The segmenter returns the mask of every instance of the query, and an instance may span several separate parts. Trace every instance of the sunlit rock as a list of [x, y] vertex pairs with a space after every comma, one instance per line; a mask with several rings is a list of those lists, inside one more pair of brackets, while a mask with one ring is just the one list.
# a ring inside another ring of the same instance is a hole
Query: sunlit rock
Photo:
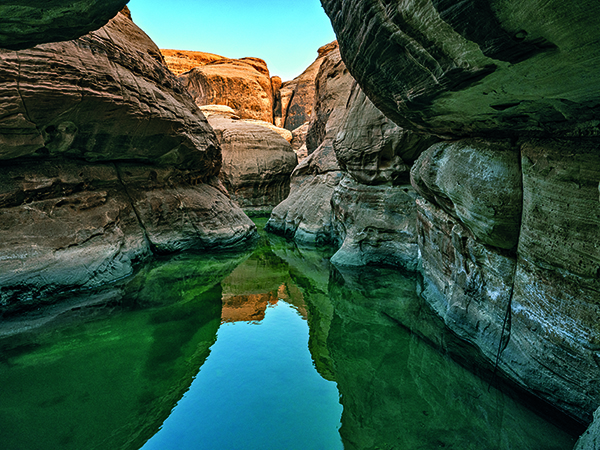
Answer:
[[179, 76], [179, 77], [198, 106], [220, 104], [229, 106], [235, 110], [237, 115], [244, 119], [254, 119], [273, 123], [273, 92], [271, 80], [266, 63], [262, 59], [248, 57], [239, 59], [217, 59], [195, 68]]
[[215, 115], [208, 118], [209, 122], [214, 129], [220, 142], [223, 155], [223, 164], [220, 175], [223, 183], [234, 200], [244, 208], [261, 208], [269, 210], [286, 198], [289, 192], [290, 176], [297, 163], [297, 158], [288, 141], [275, 132], [264, 126], [247, 121], [230, 119], [221, 116]]

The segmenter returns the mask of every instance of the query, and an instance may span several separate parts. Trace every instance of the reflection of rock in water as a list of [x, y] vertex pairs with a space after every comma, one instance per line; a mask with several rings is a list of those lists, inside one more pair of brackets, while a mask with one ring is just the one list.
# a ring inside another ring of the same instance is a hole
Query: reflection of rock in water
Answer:
[[[219, 282], [240, 260], [235, 258], [219, 261], [210, 258], [189, 255], [146, 267], [119, 292], [122, 298], [101, 310], [113, 312], [110, 317], [81, 313], [75, 326], [72, 321], [54, 323], [0, 340], [0, 384], [2, 388], [0, 399], [0, 441], [4, 450], [24, 450], [40, 448], [41, 441], [44, 449], [77, 450], [84, 448], [128, 449], [137, 450], [156, 432], [186, 391], [208, 355], [220, 323], [222, 293]], [[140, 305], [153, 305], [147, 309], [140, 309]], [[88, 321], [81, 323], [80, 319], [87, 317]]]
[[329, 291], [334, 310], [327, 341], [343, 406], [341, 435], [346, 449], [381, 449], [454, 448], [479, 450], [516, 448], [565, 449], [573, 445], [572, 437], [545, 422], [525, 407], [515, 402], [429, 346], [409, 331], [413, 331], [443, 346], [451, 336], [440, 327], [441, 323], [416, 295], [416, 280], [391, 270], [368, 270], [362, 267], [360, 272], [332, 272]]

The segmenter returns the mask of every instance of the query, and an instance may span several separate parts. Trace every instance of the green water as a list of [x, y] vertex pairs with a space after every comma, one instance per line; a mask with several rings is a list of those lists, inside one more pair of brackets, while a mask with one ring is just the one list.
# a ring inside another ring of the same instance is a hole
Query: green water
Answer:
[[416, 294], [416, 278], [388, 269], [345, 270], [329, 266], [329, 251], [301, 249], [283, 239], [263, 234], [260, 244], [251, 253], [216, 255], [184, 255], [150, 263], [128, 282], [89, 294], [86, 305], [29, 331], [0, 337], [0, 448], [4, 450], [184, 449], [241, 450], [246, 449], [309, 450], [362, 449], [572, 450], [575, 438], [491, 386], [489, 379], [475, 376], [448, 357], [450, 350], [468, 360], [468, 349], [453, 337]]

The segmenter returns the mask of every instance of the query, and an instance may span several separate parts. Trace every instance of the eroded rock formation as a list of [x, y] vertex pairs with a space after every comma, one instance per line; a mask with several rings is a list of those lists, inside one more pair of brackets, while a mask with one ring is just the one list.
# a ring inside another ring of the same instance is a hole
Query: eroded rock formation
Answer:
[[12, 0], [0, 3], [0, 48], [18, 50], [32, 47], [38, 44], [75, 39], [91, 31], [97, 30], [104, 25], [128, 4], [128, 0], [90, 0], [82, 2], [67, 2], [60, 0]]
[[321, 65], [328, 54], [338, 48], [336, 41], [318, 48], [318, 57], [304, 72], [293, 80], [285, 82], [281, 87], [276, 102], [274, 114], [275, 124], [292, 131], [306, 123], [311, 119], [312, 111], [315, 100], [315, 84]]
[[197, 67], [183, 74], [179, 78], [183, 83], [192, 96], [198, 106], [217, 104], [231, 106], [242, 119], [254, 119], [273, 123], [273, 86], [266, 63], [262, 59], [249, 57], [238, 59], [219, 59]]
[[207, 119], [215, 131], [221, 146], [223, 157], [223, 165], [220, 173], [220, 177], [231, 196], [239, 205], [246, 209], [255, 209], [270, 210], [286, 198], [289, 192], [290, 176], [297, 164], [297, 158], [288, 141], [279, 134], [265, 126], [247, 121], [234, 119], [218, 115], [212, 115]]
[[253, 236], [254, 225], [230, 199], [217, 178], [221, 167], [221, 154], [216, 136], [181, 84], [168, 71], [156, 46], [125, 14], [119, 14], [103, 28], [73, 41], [41, 45], [29, 50], [0, 52], [0, 91], [4, 100], [0, 109], [0, 179], [0, 304], [2, 312], [13, 312], [35, 307], [52, 298], [51, 294], [68, 289], [95, 287], [131, 274], [135, 264], [153, 252], [169, 252], [191, 248], [199, 249], [236, 247]]
[[315, 109], [308, 127], [306, 144], [312, 152], [297, 168], [292, 176], [290, 196], [274, 209], [268, 224], [268, 229], [293, 237], [297, 242], [312, 243], [334, 243], [340, 248], [331, 261], [339, 265], [390, 264], [416, 270], [417, 248], [415, 194], [409, 182], [410, 165], [420, 153], [437, 139], [407, 132], [386, 118], [366, 97], [347, 71], [337, 49], [329, 53], [321, 63], [321, 69], [315, 78], [316, 92]]
[[189, 71], [196, 67], [208, 64], [219, 60], [228, 59], [222, 56], [210, 53], [195, 51], [191, 51], [167, 49], [159, 49], [164, 58], [168, 68], [177, 76]]
[[600, 379], [598, 367], [600, 329], [595, 319], [600, 312], [600, 245], [600, 204], [598, 197], [600, 98], [600, 61], [597, 57], [600, 34], [596, 19], [600, 6], [591, 0], [574, 8], [561, 2], [435, 1], [379, 2], [364, 0], [321, 0], [335, 28], [344, 61], [371, 101], [400, 126], [447, 139], [426, 151], [412, 169], [412, 183], [424, 198], [417, 201], [420, 262], [423, 276], [422, 293], [453, 330], [474, 344], [511, 379], [582, 421], [588, 421], [600, 402]]

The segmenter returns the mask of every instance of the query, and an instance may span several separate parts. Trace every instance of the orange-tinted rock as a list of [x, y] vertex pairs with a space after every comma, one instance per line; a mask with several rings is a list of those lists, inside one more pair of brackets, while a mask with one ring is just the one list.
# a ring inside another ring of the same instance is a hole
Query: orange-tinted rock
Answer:
[[168, 67], [175, 75], [179, 75], [199, 66], [205, 65], [225, 58], [215, 54], [203, 52], [166, 49], [161, 49], [160, 51], [164, 57], [166, 63]]
[[181, 75], [180, 79], [184, 84], [198, 106], [217, 104], [231, 106], [242, 119], [255, 119], [273, 123], [273, 96], [271, 80], [266, 63], [258, 58], [244, 58], [240, 59], [221, 59], [195, 68]]
[[15, 50], [29, 48], [41, 43], [55, 42], [75, 39], [91, 31], [99, 29], [118, 13], [127, 4], [128, 0], [91, 0], [83, 2], [69, 2], [53, 0], [13, 0], [0, 3], [0, 48], [11, 49]]
[[318, 49], [318, 57], [302, 74], [294, 79], [283, 84], [280, 90], [280, 94], [276, 101], [276, 105], [274, 114], [275, 118], [275, 124], [291, 131], [302, 125], [311, 118], [315, 97], [315, 81], [320, 68], [326, 56], [332, 51], [338, 48], [336, 40]]

